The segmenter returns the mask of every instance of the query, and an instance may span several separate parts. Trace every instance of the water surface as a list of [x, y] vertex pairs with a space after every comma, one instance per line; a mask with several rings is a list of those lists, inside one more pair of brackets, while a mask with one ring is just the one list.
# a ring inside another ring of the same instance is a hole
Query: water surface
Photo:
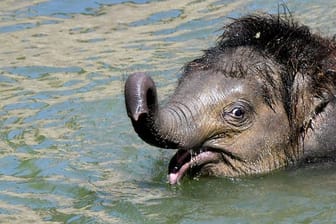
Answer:
[[[123, 97], [123, 84], [128, 74], [137, 71], [149, 72], [157, 83], [160, 101], [164, 101], [173, 90], [183, 64], [202, 54], [201, 50], [213, 46], [224, 24], [229, 22], [231, 17], [236, 18], [250, 12], [259, 11], [274, 13], [278, 11], [279, 1], [250, 1], [210, 0], [206, 1], [86, 0], [41, 0], [33, 1], [5, 0], [0, 2], [0, 217], [0, 223], [331, 223], [336, 222], [336, 167], [330, 164], [305, 167], [253, 178], [236, 179], [214, 178], [202, 178], [198, 180], [184, 180], [180, 186], [172, 187], [166, 183], [166, 169], [173, 151], [158, 149], [147, 145], [137, 138], [126, 115]], [[286, 3], [297, 19], [323, 35], [330, 36], [336, 33], [336, 1], [302, 1], [296, 0]]]

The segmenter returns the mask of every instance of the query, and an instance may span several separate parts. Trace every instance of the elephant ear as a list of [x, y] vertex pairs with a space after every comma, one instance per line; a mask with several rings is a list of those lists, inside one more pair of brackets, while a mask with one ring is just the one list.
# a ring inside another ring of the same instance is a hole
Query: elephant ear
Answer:
[[324, 112], [328, 104], [336, 98], [336, 70], [329, 69], [324, 72], [318, 72], [313, 75], [308, 76], [301, 73], [296, 73], [292, 87], [291, 96], [291, 111], [292, 117], [295, 122], [292, 127], [296, 129], [298, 133], [306, 132], [308, 128], [311, 128], [311, 124], [314, 119], [320, 114]]

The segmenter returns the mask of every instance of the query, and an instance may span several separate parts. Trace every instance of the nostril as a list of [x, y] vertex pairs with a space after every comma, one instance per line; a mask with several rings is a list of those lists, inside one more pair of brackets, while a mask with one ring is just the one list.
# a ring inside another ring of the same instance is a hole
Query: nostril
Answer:
[[[128, 116], [130, 117], [134, 129], [141, 138], [148, 143], [159, 147], [168, 148], [176, 148], [178, 144], [171, 138], [174, 136], [164, 135], [161, 133], [168, 133], [164, 131], [170, 127], [168, 122], [166, 116], [159, 112], [156, 89], [154, 81], [150, 77], [143, 73], [136, 73], [129, 76], [126, 81], [125, 84], [124, 94], [125, 98], [125, 104]], [[165, 127], [161, 126], [162, 124], [166, 124]], [[165, 130], [162, 131], [163, 127]]]
[[149, 88], [147, 92], [146, 97], [147, 106], [151, 112], [152, 111], [153, 111], [154, 108], [155, 110], [156, 102], [156, 95], [155, 91], [151, 88]]
[[125, 100], [127, 112], [128, 116], [134, 121], [137, 122], [142, 116], [150, 114], [148, 113], [154, 114], [156, 109], [156, 91], [154, 83], [151, 78], [143, 73], [136, 73], [129, 76], [125, 84]]

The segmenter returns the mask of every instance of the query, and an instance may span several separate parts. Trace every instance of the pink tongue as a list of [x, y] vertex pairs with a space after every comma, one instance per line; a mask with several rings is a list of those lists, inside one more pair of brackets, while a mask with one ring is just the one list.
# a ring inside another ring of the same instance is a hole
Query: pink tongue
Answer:
[[191, 159], [191, 155], [189, 151], [187, 150], [178, 150], [171, 160], [169, 164], [168, 171], [168, 182], [171, 184], [177, 184], [180, 180], [185, 174], [189, 168], [190, 166]]
[[190, 168], [194, 166], [198, 166], [211, 162], [215, 162], [220, 160], [221, 158], [220, 154], [215, 152], [207, 151], [201, 153], [191, 158], [191, 154], [187, 151], [178, 151], [172, 159], [169, 165], [168, 180], [169, 183], [173, 185], [178, 184], [183, 177]]
[[173, 173], [169, 173], [168, 176], [168, 180], [169, 184], [174, 185], [180, 182], [180, 181], [190, 167], [191, 162], [188, 162], [184, 164], [178, 171], [179, 172]]

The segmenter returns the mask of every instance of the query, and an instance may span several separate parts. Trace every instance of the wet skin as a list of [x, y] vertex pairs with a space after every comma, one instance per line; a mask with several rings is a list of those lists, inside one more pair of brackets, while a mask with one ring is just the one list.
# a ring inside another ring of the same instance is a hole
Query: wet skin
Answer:
[[[172, 184], [178, 183], [185, 174], [196, 175], [226, 176], [231, 177], [264, 173], [292, 165], [308, 161], [333, 160], [336, 156], [336, 142], [334, 135], [336, 128], [335, 110], [336, 54], [334, 42], [319, 37], [313, 38], [294, 26], [287, 21], [282, 21], [280, 25], [272, 16], [256, 18], [248, 23], [259, 23], [266, 27], [282, 25], [291, 30], [287, 32], [291, 35], [282, 38], [290, 44], [292, 37], [294, 47], [283, 50], [284, 45], [280, 44], [274, 52], [270, 43], [274, 44], [273, 35], [253, 30], [256, 34], [239, 39], [242, 24], [238, 24], [238, 35], [224, 37], [217, 47], [211, 49], [202, 57], [187, 64], [176, 89], [166, 105], [158, 107], [155, 84], [150, 77], [142, 73], [137, 73], [130, 76], [125, 85], [126, 108], [135, 130], [142, 139], [150, 144], [165, 148], [179, 149], [170, 162], [168, 170], [168, 181]], [[258, 39], [268, 35], [270, 39], [260, 40]], [[251, 17], [242, 18], [243, 23]], [[279, 36], [276, 40], [280, 43], [282, 39]], [[287, 63], [293, 60], [297, 65]], [[238, 38], [233, 40], [232, 44], [229, 38]], [[293, 38], [295, 31], [298, 38]], [[296, 56], [299, 51], [302, 55]], [[308, 61], [313, 61], [316, 65]]]

